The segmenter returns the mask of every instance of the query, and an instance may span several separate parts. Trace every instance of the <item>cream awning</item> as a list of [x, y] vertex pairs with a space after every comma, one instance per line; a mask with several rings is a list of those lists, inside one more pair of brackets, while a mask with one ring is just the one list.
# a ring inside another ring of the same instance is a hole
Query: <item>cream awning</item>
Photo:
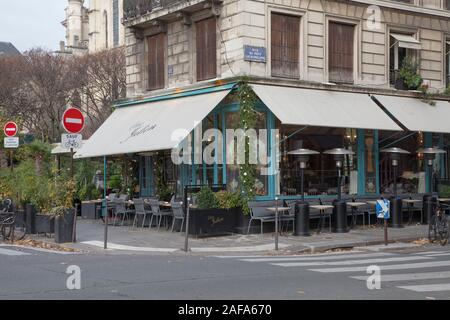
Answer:
[[390, 35], [395, 39], [397, 40], [398, 44], [399, 47], [404, 48], [420, 50], [422, 49], [422, 45], [420, 41], [409, 35], [407, 35], [391, 33]]
[[366, 94], [354, 93], [286, 87], [254, 84], [252, 86], [255, 92], [266, 105], [283, 124], [347, 128], [376, 129], [398, 131], [403, 130]]
[[418, 99], [404, 97], [377, 95], [373, 96], [401, 123], [408, 129], [411, 131], [418, 131], [444, 133], [450, 133], [450, 103], [443, 101], [435, 101], [436, 105], [433, 106]]
[[112, 114], [75, 155], [75, 158], [83, 158], [125, 154], [171, 149], [177, 146], [182, 139], [186, 138], [189, 134], [223, 99], [232, 90], [229, 88], [224, 90], [200, 94], [170, 98], [163, 100], [117, 108]]

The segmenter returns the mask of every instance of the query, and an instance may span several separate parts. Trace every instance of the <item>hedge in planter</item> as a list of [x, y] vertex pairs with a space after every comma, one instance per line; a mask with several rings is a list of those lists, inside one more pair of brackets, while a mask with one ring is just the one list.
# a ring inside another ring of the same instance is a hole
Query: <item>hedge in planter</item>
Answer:
[[220, 191], [215, 193], [208, 187], [204, 187], [196, 194], [198, 201], [198, 208], [190, 209], [189, 230], [189, 235], [194, 235], [199, 237], [224, 235], [234, 233], [237, 223], [239, 215], [242, 215], [242, 199], [238, 193], [232, 193], [225, 191]]

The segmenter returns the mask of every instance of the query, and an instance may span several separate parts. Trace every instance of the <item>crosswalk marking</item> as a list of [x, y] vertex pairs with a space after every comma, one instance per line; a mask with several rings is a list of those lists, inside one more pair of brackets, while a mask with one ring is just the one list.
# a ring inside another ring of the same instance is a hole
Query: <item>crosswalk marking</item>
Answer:
[[323, 261], [315, 262], [304, 262], [296, 263], [298, 262], [288, 263], [272, 263], [272, 265], [286, 267], [291, 267], [314, 266], [338, 265], [344, 265], [367, 264], [372, 264], [379, 263], [394, 262], [418, 260], [428, 260], [433, 258], [420, 256], [421, 257], [405, 257], [383, 258], [372, 259], [354, 260], [346, 260], [342, 261], [322, 262]]
[[398, 288], [409, 290], [417, 292], [426, 292], [445, 291], [450, 291], [450, 283], [446, 283], [442, 284], [434, 284], [420, 285], [402, 286], [398, 286]]
[[389, 253], [365, 253], [363, 254], [355, 254], [341, 255], [325, 256], [317, 257], [313, 256], [303, 257], [296, 256], [282, 257], [258, 258], [240, 259], [241, 261], [248, 262], [266, 262], [289, 261], [299, 261], [324, 260], [336, 260], [348, 258], [363, 258], [370, 257], [391, 256], [395, 254]]
[[[381, 281], [384, 282], [408, 281], [415, 280], [422, 280], [439, 279], [450, 278], [450, 271], [443, 271], [441, 272], [435, 272], [417, 273], [395, 274], [388, 274], [390, 275], [381, 274]], [[351, 276], [352, 279], [361, 280], [366, 281], [369, 276]]]
[[427, 254], [426, 256], [431, 257], [436, 257], [449, 256], [450, 254], [450, 253], [435, 253], [431, 254]]
[[13, 250], [6, 249], [0, 248], [0, 255], [15, 256], [19, 256], [30, 255], [29, 253]]
[[[432, 261], [430, 262], [414, 263], [406, 264], [384, 265], [380, 266], [381, 270], [392, 270], [411, 269], [428, 268], [439, 267], [443, 267], [450, 266], [450, 261]], [[366, 265], [361, 267], [353, 267], [331, 268], [309, 269], [311, 271], [326, 273], [350, 272], [365, 272], [367, 269]]]

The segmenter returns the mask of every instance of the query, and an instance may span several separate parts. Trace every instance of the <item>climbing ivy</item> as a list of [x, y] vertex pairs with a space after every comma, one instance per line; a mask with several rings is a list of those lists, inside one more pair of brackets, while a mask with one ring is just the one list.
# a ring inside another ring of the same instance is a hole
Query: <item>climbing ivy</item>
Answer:
[[[256, 127], [258, 116], [255, 106], [258, 98], [250, 86], [246, 82], [242, 82], [240, 85], [237, 93], [240, 105], [239, 116], [240, 120], [239, 127], [245, 131]], [[248, 201], [250, 201], [254, 198], [255, 194], [256, 170], [256, 166], [249, 163], [250, 153], [255, 151], [251, 150], [250, 142], [248, 136], [245, 139], [245, 163], [240, 165], [240, 173], [239, 177], [240, 181], [240, 186], [243, 198], [243, 213], [248, 215], [250, 210], [248, 206]]]

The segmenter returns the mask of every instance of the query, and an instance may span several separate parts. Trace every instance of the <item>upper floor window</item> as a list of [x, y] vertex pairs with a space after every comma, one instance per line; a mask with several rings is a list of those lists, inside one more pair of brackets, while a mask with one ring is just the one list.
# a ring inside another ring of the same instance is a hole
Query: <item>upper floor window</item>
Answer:
[[155, 35], [154, 35], [147, 38], [148, 52], [148, 89], [152, 90], [164, 88], [165, 84], [165, 63], [166, 41], [166, 33], [160, 33]]
[[196, 53], [197, 75], [197, 81], [205, 80], [215, 78], [217, 75], [217, 60], [216, 25], [216, 20], [214, 17], [203, 20], [196, 23]]
[[330, 22], [328, 34], [328, 64], [329, 80], [330, 82], [349, 83], [354, 83], [354, 37], [355, 29], [354, 25], [335, 22]]
[[445, 4], [444, 5], [447, 10], [450, 10], [450, 0], [445, 0]]
[[399, 78], [400, 71], [405, 61], [410, 60], [417, 63], [418, 57], [418, 52], [421, 48], [421, 43], [411, 35], [394, 33], [390, 33], [390, 52], [389, 56], [390, 78], [390, 84], [394, 85]]
[[119, 44], [119, 27], [120, 23], [119, 8], [119, 0], [113, 0], [113, 40], [114, 46], [118, 46]]
[[299, 78], [300, 74], [299, 69], [300, 37], [300, 18], [295, 16], [286, 15], [277, 13], [272, 13], [271, 18], [271, 73], [273, 77], [295, 78]]

